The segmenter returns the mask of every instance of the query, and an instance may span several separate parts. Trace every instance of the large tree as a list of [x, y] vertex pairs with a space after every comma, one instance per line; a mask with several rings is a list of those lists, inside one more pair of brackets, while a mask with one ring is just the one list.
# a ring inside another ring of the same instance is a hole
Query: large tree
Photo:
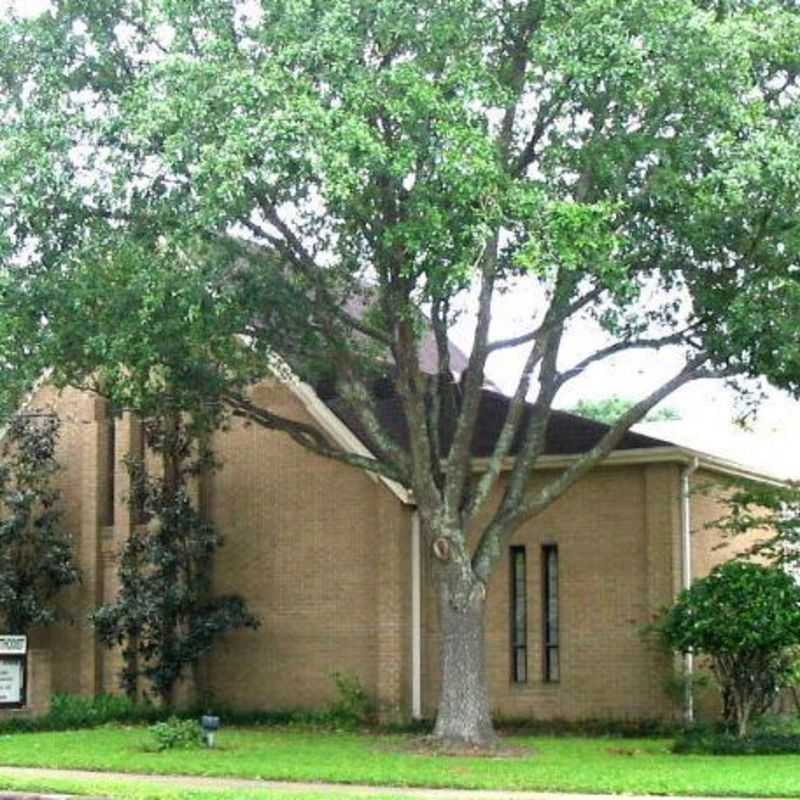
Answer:
[[[94, 387], [138, 409], [167, 385], [176, 405], [227, 409], [285, 433], [315, 452], [399, 482], [411, 491], [438, 566], [433, 577], [440, 601], [443, 681], [435, 734], [445, 739], [484, 744], [493, 738], [484, 665], [483, 622], [488, 582], [515, 530], [542, 512], [614, 449], [627, 429], [673, 391], [695, 378], [769, 372], [797, 389], [800, 295], [797, 273], [800, 142], [795, 82], [800, 64], [800, 15], [791, 1], [596, 0], [287, 0], [264, 2], [237, 0], [62, 0], [33, 20], [10, 19], [0, 29], [0, 245], [4, 267], [5, 345], [31, 363], [51, 366], [57, 382]], [[530, 482], [558, 390], [592, 365], [627, 349], [667, 345], [683, 348], [684, 365], [620, 416], [596, 446], [544, 485]], [[254, 404], [247, 385], [286, 365], [306, 381], [326, 380], [357, 421], [373, 455], [344, 452], [317, 430]], [[490, 358], [519, 347], [524, 361], [491, 454], [475, 472], [470, 452]], [[529, 322], [516, 336], [500, 338], [491, 322], [498, 295], [512, 291]], [[448, 338], [468, 299], [476, 306], [469, 358], [455, 369]], [[607, 337], [576, 363], [566, 363], [561, 344], [587, 321], [602, 326]], [[379, 410], [388, 390], [406, 417], [407, 443], [394, 438]], [[436, 357], [421, 358], [427, 341]]]

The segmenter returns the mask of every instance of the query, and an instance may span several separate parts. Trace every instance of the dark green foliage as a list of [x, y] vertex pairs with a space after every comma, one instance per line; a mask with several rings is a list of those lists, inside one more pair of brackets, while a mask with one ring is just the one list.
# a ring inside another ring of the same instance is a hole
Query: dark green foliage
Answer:
[[[57, 694], [52, 697], [50, 713], [38, 718], [15, 718], [0, 723], [0, 734], [13, 733], [86, 729], [109, 724], [152, 724], [174, 718], [196, 721], [210, 709], [221, 718], [226, 727], [239, 726], [338, 729], [347, 728], [353, 718], [351, 714], [338, 712], [344, 694], [325, 709], [292, 709], [250, 710], [233, 708], [217, 702], [203, 703], [193, 707], [177, 711], [141, 701], [137, 702], [124, 695], [102, 694], [92, 697], [69, 694]], [[628, 738], [669, 737], [682, 733], [682, 725], [663, 719], [615, 719], [551, 720], [495, 715], [494, 720], [499, 731], [513, 736], [614, 737]], [[432, 719], [412, 720], [404, 723], [376, 724], [368, 704], [365, 715], [354, 727], [365, 727], [388, 734], [429, 734], [433, 727]], [[776, 732], [786, 736], [786, 730]], [[777, 734], [771, 728], [768, 733]]]
[[141, 461], [131, 460], [128, 465], [133, 487], [131, 502], [149, 521], [147, 525], [135, 527], [124, 546], [119, 563], [121, 590], [116, 600], [97, 609], [91, 617], [99, 639], [108, 646], [122, 645], [125, 665], [121, 678], [123, 687], [134, 696], [140, 676], [145, 678], [161, 700], [169, 706], [176, 682], [209, 651], [220, 636], [234, 629], [258, 627], [258, 620], [247, 611], [244, 600], [237, 595], [211, 596], [210, 576], [214, 555], [224, 542], [222, 536], [201, 514], [190, 498], [187, 481], [194, 475], [213, 466], [210, 453], [197, 444], [192, 428], [175, 418], [170, 425], [155, 420], [147, 423], [147, 441], [150, 448], [163, 457], [165, 468], [164, 477], [148, 475]]
[[682, 725], [672, 720], [657, 718], [634, 718], [618, 719], [597, 717], [574, 720], [562, 719], [537, 719], [529, 717], [515, 717], [495, 716], [494, 721], [497, 729], [508, 735], [531, 736], [578, 737], [592, 738], [597, 737], [642, 738], [655, 737], [671, 737], [682, 729]]
[[52, 695], [50, 711], [45, 715], [38, 717], [19, 717], [0, 721], [0, 734], [45, 731], [58, 731], [91, 728], [114, 723], [138, 724], [154, 722], [167, 717], [171, 712], [147, 702], [136, 702], [123, 695], [102, 694], [92, 697], [63, 693]]
[[800, 588], [793, 578], [779, 568], [743, 561], [731, 561], [715, 568], [707, 577], [698, 580], [690, 589], [682, 592], [659, 626], [667, 644], [680, 653], [693, 652], [708, 656], [722, 695], [725, 719], [735, 724], [739, 738], [746, 735], [750, 720], [766, 711], [779, 690], [792, 679], [797, 656], [793, 649], [800, 645]]
[[2, 446], [2, 462], [0, 468], [0, 622], [3, 632], [26, 634], [32, 627], [52, 624], [59, 616], [52, 601], [58, 592], [79, 580], [78, 568], [73, 564], [71, 535], [62, 527], [59, 505], [60, 492], [53, 486], [53, 479], [59, 468], [55, 455], [60, 425], [56, 417], [42, 413], [31, 412], [12, 419], [6, 431]]
[[747, 737], [739, 737], [728, 731], [701, 728], [682, 732], [675, 741], [671, 752], [678, 754], [719, 755], [771, 755], [800, 754], [800, 733], [757, 732]]
[[49, 713], [41, 720], [46, 729], [55, 730], [90, 728], [114, 722], [121, 723], [141, 723], [155, 720], [164, 715], [164, 711], [147, 702], [135, 702], [125, 695], [100, 694], [92, 697], [63, 693], [53, 695]]
[[154, 742], [154, 749], [159, 752], [174, 749], [188, 749], [200, 746], [202, 730], [196, 719], [183, 719], [172, 715], [169, 719], [153, 724], [148, 730]]
[[336, 688], [336, 698], [328, 707], [327, 712], [330, 722], [346, 728], [353, 728], [363, 725], [369, 721], [374, 711], [374, 705], [364, 689], [357, 675], [335, 672], [331, 676]]
[[708, 527], [723, 531], [729, 537], [747, 534], [758, 534], [758, 541], [749, 548], [748, 555], [760, 557], [773, 564], [785, 567], [790, 571], [800, 566], [800, 484], [772, 485], [747, 481], [738, 481], [721, 486], [717, 484], [708, 487], [717, 497], [721, 497], [727, 512], [722, 517], [709, 523]]

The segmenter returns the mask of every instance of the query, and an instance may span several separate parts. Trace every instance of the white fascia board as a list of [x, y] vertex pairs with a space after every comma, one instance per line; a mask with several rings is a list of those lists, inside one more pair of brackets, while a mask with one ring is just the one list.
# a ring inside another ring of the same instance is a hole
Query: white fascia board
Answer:
[[[702, 469], [736, 478], [756, 481], [773, 485], [787, 485], [789, 481], [778, 476], [706, 453], [688, 448], [675, 446], [664, 446], [613, 451], [597, 465], [607, 467], [660, 463], [691, 464], [697, 461]], [[533, 470], [547, 470], [567, 468], [583, 457], [583, 453], [573, 455], [544, 455], [539, 457]], [[486, 469], [489, 459], [485, 458], [473, 459], [473, 470], [482, 471]], [[508, 471], [513, 468], [514, 458], [505, 458], [501, 470]]]
[[[306, 410], [320, 428], [343, 450], [354, 454], [373, 459], [374, 455], [361, 441], [326, 405], [311, 386], [303, 382], [280, 357], [273, 355], [274, 365], [273, 373], [278, 381], [287, 387], [300, 401]], [[411, 493], [399, 483], [377, 473], [364, 470], [370, 478], [385, 485], [406, 505], [413, 505]]]

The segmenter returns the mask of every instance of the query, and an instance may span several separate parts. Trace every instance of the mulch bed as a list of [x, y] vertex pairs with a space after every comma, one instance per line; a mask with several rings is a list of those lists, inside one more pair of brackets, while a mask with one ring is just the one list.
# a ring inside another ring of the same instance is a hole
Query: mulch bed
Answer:
[[473, 745], [442, 742], [430, 736], [412, 738], [401, 747], [403, 751], [418, 755], [429, 756], [438, 756], [500, 759], [521, 758], [529, 758], [535, 755], [535, 748], [508, 744], [500, 737], [495, 745], [487, 748]]

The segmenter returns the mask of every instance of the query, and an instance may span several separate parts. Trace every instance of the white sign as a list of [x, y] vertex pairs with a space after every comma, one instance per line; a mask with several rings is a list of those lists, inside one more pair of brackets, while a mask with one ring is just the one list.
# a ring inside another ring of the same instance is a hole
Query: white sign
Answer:
[[16, 704], [22, 702], [23, 677], [23, 660], [18, 658], [0, 658], [0, 704]]
[[27, 637], [23, 635], [0, 635], [0, 656], [7, 655], [24, 655], [27, 651]]

